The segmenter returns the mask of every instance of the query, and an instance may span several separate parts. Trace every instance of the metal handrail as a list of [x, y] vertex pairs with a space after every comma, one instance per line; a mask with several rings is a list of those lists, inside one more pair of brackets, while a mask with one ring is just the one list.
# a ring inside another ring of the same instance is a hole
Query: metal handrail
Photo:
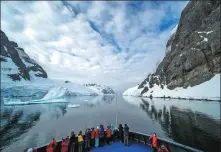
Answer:
[[[170, 145], [172, 145], [179, 148], [190, 151], [195, 152], [204, 152], [195, 148], [190, 147], [176, 142], [169, 140], [158, 137], [159, 141], [161, 141]], [[151, 135], [145, 133], [130, 131], [130, 134], [139, 135], [144, 136], [149, 138]], [[35, 147], [35, 149], [39, 149], [43, 147], [45, 147], [48, 145], [45, 145], [41, 146]], [[58, 141], [56, 142], [58, 143], [62, 141], [60, 140]], [[144, 145], [145, 143], [147, 144], [149, 144], [144, 141]]]
[[[165, 139], [158, 137], [159, 140], [169, 144], [172, 145], [177, 146], [175, 147], [179, 147], [183, 149], [188, 150], [195, 152], [204, 152], [195, 148], [193, 148], [189, 146], [184, 145], [170, 140]], [[150, 137], [151, 135], [144, 133], [139, 132], [135, 132], [131, 131], [130, 133], [137, 134], [145, 136]]]

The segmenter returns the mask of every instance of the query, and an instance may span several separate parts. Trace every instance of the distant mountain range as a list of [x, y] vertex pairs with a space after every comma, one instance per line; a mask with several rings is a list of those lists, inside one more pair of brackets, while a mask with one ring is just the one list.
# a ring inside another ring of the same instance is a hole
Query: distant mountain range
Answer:
[[111, 87], [107, 86], [103, 85], [103, 86], [96, 84], [92, 83], [94, 84], [84, 84], [84, 86], [92, 90], [98, 94], [101, 95], [103, 94], [108, 95], [112, 95], [116, 93], [114, 91]]
[[[112, 88], [107, 86], [102, 86], [94, 84], [80, 85], [67, 80], [57, 80], [49, 79], [45, 70], [34, 60], [29, 57], [22, 48], [18, 47], [18, 44], [14, 42], [9, 40], [5, 33], [1, 30], [1, 53], [0, 57], [1, 67], [1, 96], [2, 96], [11, 102], [11, 98], [18, 97], [34, 97], [37, 99], [42, 99], [42, 103], [48, 100], [69, 96], [86, 95], [92, 96], [90, 95], [106, 95], [115, 94]], [[16, 102], [19, 104], [23, 104], [24, 102]], [[33, 102], [25, 102], [27, 104], [31, 103]], [[9, 105], [10, 103], [6, 103]]]

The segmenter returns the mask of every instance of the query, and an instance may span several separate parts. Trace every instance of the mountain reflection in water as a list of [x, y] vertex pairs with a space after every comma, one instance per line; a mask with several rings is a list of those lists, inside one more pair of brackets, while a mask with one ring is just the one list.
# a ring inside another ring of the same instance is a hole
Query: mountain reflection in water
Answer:
[[[1, 107], [1, 128], [0, 132], [1, 148], [2, 152], [22, 151], [26, 148], [44, 145], [50, 142], [53, 137], [58, 140], [69, 135], [72, 130], [76, 133], [81, 130], [85, 131], [85, 128], [90, 127], [95, 127], [101, 124], [105, 126], [112, 124], [118, 125], [127, 123], [131, 130], [142, 132], [149, 134], [156, 132], [158, 136], [168, 139], [206, 151], [211, 152], [211, 146], [214, 150], [212, 151], [219, 151], [220, 132], [219, 128], [220, 124], [220, 103], [216, 102], [190, 101], [181, 100], [171, 100], [155, 99], [151, 100], [147, 98], [138, 98], [118, 96], [116, 101], [116, 96], [97, 96], [93, 97], [89, 96], [81, 96], [77, 97], [70, 97], [52, 100], [56, 102], [60, 100], [64, 103], [38, 104], [14, 106], [7, 106]], [[67, 104], [80, 104], [80, 108], [69, 108]]]
[[[142, 102], [140, 103], [140, 107], [145, 111], [148, 116], [149, 117], [157, 121], [161, 124], [162, 129], [166, 132], [167, 136], [174, 140], [174, 141], [193, 147], [195, 147], [208, 152], [212, 150], [215, 151], [219, 151], [220, 149], [220, 138], [221, 140], [220, 131], [220, 121], [214, 119], [202, 113], [198, 112], [194, 112], [190, 109], [181, 109], [173, 105], [168, 110], [165, 105], [164, 105], [162, 109], [156, 109], [155, 106], [150, 104], [151, 102], [150, 100], [141, 98]], [[167, 101], [170, 102], [172, 101]]]

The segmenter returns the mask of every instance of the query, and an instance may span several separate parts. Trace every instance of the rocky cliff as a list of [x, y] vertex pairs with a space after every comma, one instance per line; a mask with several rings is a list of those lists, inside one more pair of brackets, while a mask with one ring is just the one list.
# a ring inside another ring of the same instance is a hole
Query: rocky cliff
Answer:
[[22, 48], [18, 47], [17, 43], [10, 41], [3, 31], [0, 31], [1, 33], [1, 54], [0, 58], [1, 66], [1, 73], [2, 79], [6, 79], [7, 77], [14, 81], [19, 81], [23, 79], [26, 80], [30, 80], [32, 76], [33, 77], [38, 77], [47, 78], [47, 74], [40, 65], [39, 65], [32, 59], [26, 54]]
[[149, 74], [147, 78], [136, 88], [140, 90], [140, 96], [150, 91], [153, 92], [152, 88], [156, 85], [162, 89], [166, 88], [170, 90], [173, 90], [180, 87], [182, 88], [193, 87], [200, 84], [204, 83], [212, 78], [221, 71], [220, 62], [221, 53], [220, 48], [220, 1], [190, 1], [187, 5], [182, 12], [180, 20], [177, 28], [171, 36], [166, 46], [166, 54], [164, 58], [157, 68], [155, 73]]

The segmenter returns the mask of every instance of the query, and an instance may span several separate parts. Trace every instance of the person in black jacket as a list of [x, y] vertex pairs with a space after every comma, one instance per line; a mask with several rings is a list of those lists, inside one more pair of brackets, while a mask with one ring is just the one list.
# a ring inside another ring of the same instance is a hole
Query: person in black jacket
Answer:
[[90, 147], [90, 133], [91, 135], [90, 129], [87, 129], [85, 132], [85, 147], [86, 151], [88, 151]]
[[129, 146], [129, 126], [128, 128], [127, 124], [125, 124], [124, 129], [124, 144], [125, 146]]
[[123, 133], [123, 129], [122, 124], [119, 124], [118, 131], [119, 131], [118, 134], [120, 141], [123, 142], [124, 140]]
[[73, 152], [75, 151], [75, 141], [76, 139], [75, 134], [72, 130], [70, 138], [69, 148], [70, 150], [68, 151]]

